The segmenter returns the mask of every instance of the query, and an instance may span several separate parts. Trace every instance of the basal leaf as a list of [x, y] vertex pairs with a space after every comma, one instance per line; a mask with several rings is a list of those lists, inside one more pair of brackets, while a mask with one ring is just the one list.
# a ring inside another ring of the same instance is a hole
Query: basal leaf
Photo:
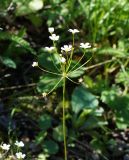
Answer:
[[39, 127], [44, 131], [45, 131], [49, 128], [51, 127], [51, 123], [52, 119], [50, 115], [46, 114], [44, 114], [40, 117], [39, 122]]
[[38, 58], [38, 61], [41, 66], [50, 71], [52, 71], [58, 73], [59, 73], [60, 67], [60, 58], [58, 54], [50, 53], [43, 51], [42, 50]]
[[82, 110], [85, 109], [93, 109], [97, 107], [98, 105], [98, 101], [95, 95], [94, 95], [88, 91], [85, 87], [81, 86], [78, 87], [74, 89], [76, 90], [73, 91], [72, 98], [72, 106], [73, 112], [77, 113]]
[[46, 141], [48, 140], [46, 140], [43, 144], [43, 149], [45, 153], [52, 154], [56, 154], [58, 152], [59, 148], [58, 144], [55, 142], [51, 140]]
[[61, 77], [60, 77], [56, 75], [48, 74], [43, 74], [45, 75], [41, 76], [39, 81], [37, 85], [37, 90], [42, 93], [45, 92], [51, 92], [49, 91], [54, 90], [61, 86], [62, 86], [62, 84]]

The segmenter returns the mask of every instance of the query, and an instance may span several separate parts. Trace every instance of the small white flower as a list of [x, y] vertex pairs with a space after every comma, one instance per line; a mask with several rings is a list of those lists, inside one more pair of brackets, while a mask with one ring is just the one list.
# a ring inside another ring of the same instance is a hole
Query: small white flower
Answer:
[[47, 95], [46, 91], [45, 93], [44, 91], [42, 94], [43, 97], [46, 97]]
[[78, 81], [79, 83], [83, 82], [83, 78], [79, 78]]
[[32, 67], [34, 67], [38, 66], [38, 62], [33, 62]]
[[63, 45], [65, 46], [61, 47], [61, 51], [62, 50], [66, 52], [68, 52], [72, 50], [72, 45]]
[[16, 155], [17, 159], [24, 159], [26, 155], [21, 152], [17, 152]]
[[21, 141], [19, 142], [17, 141], [16, 140], [15, 145], [19, 147], [24, 147], [24, 143]]
[[54, 47], [45, 47], [46, 50], [50, 52], [56, 48]]
[[54, 28], [53, 27], [49, 27], [48, 29], [49, 33], [53, 33], [54, 32]]
[[86, 42], [88, 43], [80, 43], [80, 48], [85, 48], [83, 49], [91, 48], [91, 47], [90, 43]]
[[57, 34], [51, 34], [53, 35], [49, 36], [50, 39], [54, 41], [58, 41], [59, 40], [59, 36], [55, 35]]
[[5, 144], [5, 143], [0, 146], [3, 150], [4, 150], [8, 151], [10, 148], [10, 144]]
[[64, 63], [66, 62], [66, 59], [63, 57], [61, 57], [61, 62]]
[[73, 34], [78, 33], [80, 31], [76, 29], [69, 29], [68, 31], [72, 33]]

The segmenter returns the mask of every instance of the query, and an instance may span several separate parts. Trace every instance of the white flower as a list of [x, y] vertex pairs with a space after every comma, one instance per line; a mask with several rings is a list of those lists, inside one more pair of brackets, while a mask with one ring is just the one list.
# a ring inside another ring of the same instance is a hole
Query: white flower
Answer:
[[45, 47], [46, 50], [50, 52], [56, 48], [54, 47]]
[[26, 155], [21, 152], [17, 152], [16, 155], [17, 159], [24, 159]]
[[80, 43], [80, 48], [85, 48], [83, 49], [91, 48], [91, 47], [90, 43], [86, 42], [88, 43]]
[[19, 142], [17, 141], [16, 140], [15, 145], [19, 147], [24, 147], [24, 143], [21, 141]]
[[42, 94], [43, 97], [46, 97], [47, 95], [46, 91], [45, 93], [44, 91]]
[[53, 27], [49, 27], [48, 29], [49, 33], [53, 33], [54, 32], [54, 28]]
[[66, 52], [68, 52], [72, 50], [72, 45], [63, 45], [65, 46], [61, 47], [61, 51], [62, 50]]
[[38, 62], [33, 62], [32, 67], [34, 67], [38, 66]]
[[63, 57], [61, 57], [61, 62], [64, 63], [66, 62], [66, 59]]
[[53, 35], [49, 36], [50, 39], [54, 41], [57, 41], [59, 38], [60, 37], [55, 34], [51, 34]]
[[69, 29], [68, 31], [72, 33], [73, 34], [78, 33], [80, 31], [76, 29]]
[[79, 83], [83, 82], [83, 79], [81, 78], [80, 77], [78, 81]]
[[0, 146], [3, 150], [4, 150], [8, 151], [10, 148], [10, 144], [5, 144], [5, 143]]

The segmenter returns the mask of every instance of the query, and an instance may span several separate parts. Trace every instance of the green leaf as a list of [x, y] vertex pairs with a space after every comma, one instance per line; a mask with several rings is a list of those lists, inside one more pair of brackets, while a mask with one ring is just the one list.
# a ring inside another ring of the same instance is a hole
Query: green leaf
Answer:
[[28, 15], [32, 13], [34, 13], [43, 8], [43, 0], [19, 0], [21, 1], [17, 0], [15, 0], [13, 1], [17, 4], [16, 13], [17, 16], [23, 16]]
[[89, 130], [88, 129], [90, 130], [94, 128], [100, 127], [101, 125], [101, 127], [108, 124], [107, 121], [103, 120], [105, 119], [100, 119], [92, 115], [88, 117], [85, 121], [85, 122], [81, 127], [81, 129], [85, 130], [85, 129]]
[[40, 54], [38, 58], [38, 61], [41, 66], [50, 71], [52, 71], [56, 73], [59, 73], [58, 69], [59, 71], [60, 69], [60, 56], [58, 54], [50, 53], [49, 53], [45, 51], [41, 50]]
[[59, 148], [58, 144], [51, 140], [47, 140], [49, 141], [45, 141], [43, 144], [43, 149], [45, 153], [52, 154], [56, 154], [58, 152]]
[[18, 35], [11, 34], [7, 32], [0, 32], [0, 40], [8, 40], [12, 41], [16, 43], [20, 46], [26, 49], [27, 50], [29, 50], [32, 54], [36, 55], [36, 53], [30, 45], [29, 42], [28, 42], [21, 37], [17, 36]]
[[115, 80], [116, 83], [123, 83], [125, 85], [129, 85], [129, 71], [124, 71], [126, 72], [121, 71], [117, 73]]
[[44, 131], [45, 131], [52, 126], [51, 125], [52, 120], [51, 116], [47, 114], [44, 114], [40, 117], [39, 122], [39, 127]]
[[80, 77], [83, 73], [84, 75], [84, 68], [80, 68], [80, 69], [73, 71], [71, 71], [68, 75], [68, 77], [73, 78]]
[[11, 59], [7, 57], [1, 57], [0, 55], [0, 59], [3, 64], [10, 68], [16, 69], [16, 63]]
[[58, 141], [61, 142], [63, 141], [63, 129], [62, 125], [61, 125], [57, 126], [57, 127], [53, 129], [53, 138]]
[[82, 86], [80, 86], [76, 88], [75, 89], [72, 95], [72, 108], [73, 112], [77, 113], [82, 110], [85, 109], [95, 109], [98, 105], [98, 101], [96, 97], [97, 96], [95, 96], [91, 93], [85, 88]]
[[129, 53], [125, 53], [125, 51], [121, 49], [118, 48], [118, 49], [111, 48], [107, 47], [108, 48], [103, 48], [98, 50], [98, 53], [101, 54], [105, 54], [105, 53], [109, 55], [114, 55], [118, 57], [122, 57], [129, 56]]
[[114, 112], [116, 121], [116, 124], [119, 129], [125, 129], [128, 125], [129, 127], [129, 120], [128, 122], [129, 112], [129, 95], [127, 94], [122, 96], [118, 90], [113, 90], [113, 89], [111, 90], [103, 91], [101, 97], [102, 101], [108, 105], [108, 107], [112, 108]]
[[47, 132], [42, 131], [40, 132], [39, 133], [35, 138], [36, 144], [41, 144], [47, 135]]
[[62, 86], [62, 81], [59, 80], [62, 78], [56, 75], [48, 74], [44, 74], [44, 76], [41, 76], [39, 81], [37, 85], [37, 90], [42, 93], [44, 92], [48, 92], [47, 93], [58, 88], [58, 87]]
[[[72, 61], [71, 65], [69, 70], [73, 70], [68, 73], [68, 77], [70, 77], [70, 78], [75, 78], [78, 77], [84, 74], [85, 70], [84, 70], [84, 67], [80, 67], [81, 65], [80, 63], [78, 65], [75, 64], [77, 63], [77, 61]], [[76, 65], [76, 66], [75, 65]], [[75, 66], [75, 67], [74, 66]], [[73, 68], [74, 67], [74, 68]]]

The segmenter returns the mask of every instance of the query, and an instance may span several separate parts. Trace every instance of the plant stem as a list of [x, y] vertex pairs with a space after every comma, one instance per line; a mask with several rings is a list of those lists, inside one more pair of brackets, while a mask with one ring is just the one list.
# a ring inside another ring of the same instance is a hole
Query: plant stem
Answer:
[[66, 77], [64, 77], [63, 82], [63, 131], [64, 145], [64, 160], [67, 160], [67, 148], [66, 135], [66, 125], [65, 112], [65, 96], [66, 82]]

